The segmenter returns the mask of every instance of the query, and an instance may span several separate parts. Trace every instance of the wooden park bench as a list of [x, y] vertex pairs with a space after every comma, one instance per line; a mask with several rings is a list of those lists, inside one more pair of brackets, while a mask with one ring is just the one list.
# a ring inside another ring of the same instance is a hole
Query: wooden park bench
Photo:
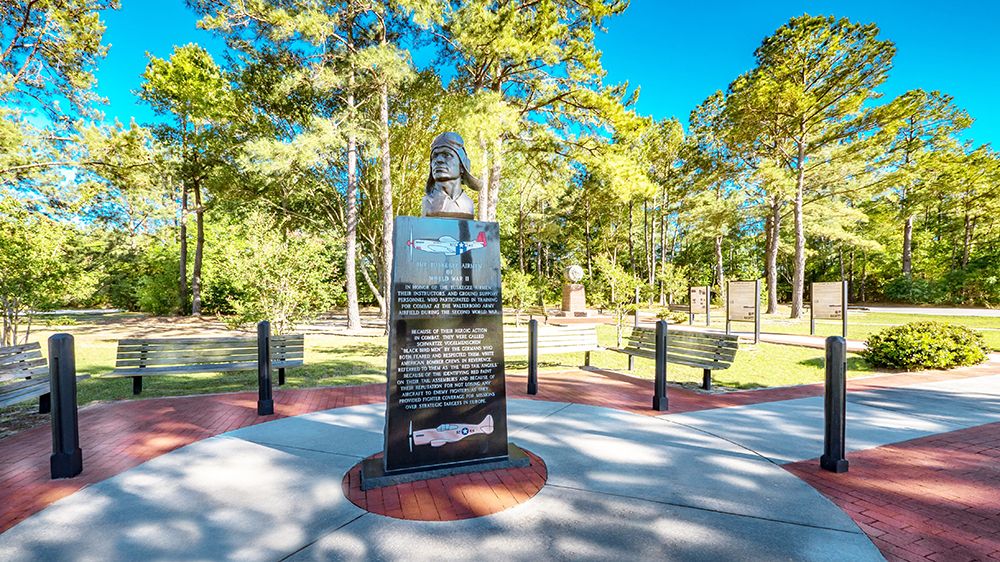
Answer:
[[[133, 381], [133, 395], [139, 395], [142, 389], [142, 377], [147, 376], [252, 370], [257, 369], [258, 338], [232, 337], [212, 338], [125, 339], [118, 342], [115, 370], [106, 376], [113, 377], [131, 377]], [[271, 366], [279, 370], [278, 385], [285, 384], [285, 368], [302, 366], [304, 354], [304, 336], [300, 334], [271, 336]]]
[[[553, 326], [541, 324], [538, 331], [538, 355], [571, 353], [578, 352], [585, 352], [584, 365], [590, 366], [591, 352], [603, 349], [598, 343], [596, 327], [591, 325]], [[504, 356], [528, 356], [529, 332], [527, 326], [519, 327], [513, 327], [506, 326], [504, 330]]]
[[[35, 342], [22, 345], [7, 347], [0, 347], [0, 408], [39, 397], [39, 413], [49, 413], [51, 409], [51, 397], [50, 374], [46, 359], [42, 358], [40, 343]], [[79, 375], [78, 380], [87, 379], [89, 375]]]
[[[730, 334], [681, 330], [668, 330], [667, 335], [667, 362], [703, 369], [703, 388], [707, 390], [711, 389], [711, 371], [729, 368], [734, 360], [738, 347], [738, 336]], [[633, 370], [635, 356], [651, 359], [656, 357], [655, 330], [647, 328], [634, 328], [624, 348], [615, 348], [609, 350], [629, 354], [628, 370]]]

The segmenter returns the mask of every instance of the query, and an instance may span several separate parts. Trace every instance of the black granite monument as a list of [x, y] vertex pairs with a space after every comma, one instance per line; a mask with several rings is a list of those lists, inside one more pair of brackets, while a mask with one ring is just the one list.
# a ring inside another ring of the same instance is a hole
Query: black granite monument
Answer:
[[394, 227], [392, 296], [390, 308], [384, 458], [367, 460], [362, 471], [362, 489], [464, 472], [528, 465], [528, 456], [507, 441], [499, 236], [498, 223], [472, 221], [472, 210], [458, 182], [478, 184], [468, 171], [468, 161], [460, 136], [447, 132], [434, 140], [424, 211], [425, 217], [397, 216]]

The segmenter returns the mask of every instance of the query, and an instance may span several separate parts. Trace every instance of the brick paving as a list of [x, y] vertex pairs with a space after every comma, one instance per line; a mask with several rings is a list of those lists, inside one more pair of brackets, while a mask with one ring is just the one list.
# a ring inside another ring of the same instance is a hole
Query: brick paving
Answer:
[[[544, 461], [529, 451], [525, 451], [532, 461], [529, 467], [486, 471], [438, 478], [362, 491], [360, 485], [361, 463], [352, 468], [343, 478], [343, 488], [345, 495], [352, 503], [369, 512], [400, 519], [428, 521], [451, 521], [489, 515], [518, 505], [534, 497], [542, 488], [547, 478], [547, 471]], [[370, 458], [381, 458], [380, 452]]]
[[[138, 400], [91, 405], [80, 410], [81, 445], [84, 455], [84, 472], [71, 480], [49, 480], [50, 429], [44, 425], [0, 440], [0, 533], [56, 500], [185, 445], [235, 429], [283, 417], [335, 408], [384, 402], [384, 384], [349, 387], [275, 390], [275, 416], [256, 416], [256, 392]], [[997, 475], [983, 459], [998, 457], [996, 441], [991, 446], [934, 456], [926, 449], [899, 449], [909, 456], [914, 451], [928, 461], [922, 465], [905, 457], [896, 463], [911, 467], [909, 488], [900, 483], [898, 492], [914, 492], [913, 482], [948, 482], [938, 488], [940, 493], [919, 501], [895, 496], [858, 497], [883, 475], [881, 470], [865, 471], [864, 454], [877, 455], [900, 444], [851, 455], [851, 473], [835, 476], [814, 471], [815, 462], [792, 465], [790, 469], [825, 493], [833, 489], [881, 508], [886, 516], [866, 522], [854, 500], [841, 505], [835, 494], [829, 496], [848, 512], [876, 542], [886, 556], [909, 560], [919, 552], [928, 552], [929, 560], [966, 559], [968, 551], [1000, 559], [995, 528], [1000, 528], [1000, 498], [982, 486], [991, 477], [995, 483]], [[526, 378], [520, 374], [508, 375], [508, 396], [594, 405], [648, 415], [661, 415], [650, 408], [653, 382], [610, 371], [577, 369], [556, 373], [541, 373], [538, 396], [525, 396]], [[670, 414], [823, 395], [822, 384], [710, 394], [670, 387]], [[981, 366], [946, 372], [905, 373], [850, 380], [848, 390], [894, 387], [1000, 373], [1000, 355]], [[927, 523], [955, 520], [956, 535], [947, 530], [944, 538], [929, 539], [922, 535], [910, 541], [916, 518]], [[487, 509], [484, 505], [469, 503], [442, 510], [447, 516]], [[963, 431], [983, 430], [986, 440], [1000, 432], [996, 424]], [[949, 540], [960, 546], [946, 550], [931, 547]], [[981, 506], [982, 510], [959, 509], [955, 506]], [[944, 512], [924, 516], [937, 506]], [[901, 453], [886, 454], [889, 460]], [[915, 443], [943, 437], [933, 436]], [[906, 550], [895, 542], [906, 542]], [[491, 488], [500, 505], [499, 494]]]
[[839, 475], [820, 470], [816, 459], [784, 466], [831, 499], [855, 520], [889, 561], [945, 561], [1000, 560], [1000, 423], [994, 423], [880, 447], [851, 454], [849, 472]]
[[241, 393], [123, 401], [93, 405], [79, 411], [80, 445], [83, 451], [84, 471], [73, 479], [50, 480], [49, 457], [51, 453], [51, 430], [47, 425], [28, 430], [0, 441], [0, 533], [53, 502], [90, 484], [102, 481], [158, 456], [197, 441], [249, 425], [315, 411], [384, 401], [384, 385], [275, 391], [275, 416], [256, 416], [257, 393]]

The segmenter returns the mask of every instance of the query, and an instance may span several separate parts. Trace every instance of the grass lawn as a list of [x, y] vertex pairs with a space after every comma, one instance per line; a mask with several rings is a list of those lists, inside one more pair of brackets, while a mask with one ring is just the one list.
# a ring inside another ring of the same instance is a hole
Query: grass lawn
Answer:
[[[79, 403], [133, 399], [130, 378], [101, 378], [114, 368], [117, 340], [135, 337], [172, 337], [250, 335], [229, 330], [220, 321], [209, 318], [153, 318], [138, 314], [120, 314], [48, 318], [32, 332], [31, 340], [43, 342], [54, 332], [69, 332], [75, 337], [77, 370], [93, 377], [78, 383]], [[306, 338], [305, 367], [287, 370], [286, 388], [385, 383], [386, 338], [371, 330], [371, 335], [345, 335], [335, 326], [322, 326], [317, 330], [308, 330]], [[736, 389], [771, 387], [818, 382], [824, 378], [822, 350], [762, 343], [756, 346], [743, 344], [731, 369], [713, 372], [716, 386]], [[257, 390], [256, 371], [146, 377], [140, 398]], [[0, 409], [0, 437], [26, 427], [46, 422], [48, 416], [35, 415], [37, 401]], [[540, 368], [543, 372], [573, 368], [583, 364], [582, 352], [540, 357]], [[626, 372], [627, 355], [603, 350], [593, 353], [591, 365]], [[698, 384], [701, 380], [701, 370], [670, 364], [667, 378], [672, 382]], [[851, 354], [848, 360], [850, 377], [866, 374], [872, 370], [861, 358]], [[598, 325], [600, 345], [615, 348], [616, 336], [614, 326]], [[652, 360], [636, 358], [634, 375], [652, 380], [654, 369]], [[528, 364], [525, 357], [513, 357], [506, 363], [509, 372], [525, 372]], [[801, 330], [802, 324], [790, 324]]]
[[[888, 327], [900, 325], [912, 322], [927, 321], [955, 324], [972, 328], [982, 334], [987, 345], [995, 351], [1000, 351], [1000, 318], [986, 317], [945, 316], [856, 311], [848, 311], [848, 339], [865, 340], [871, 335]], [[809, 335], [809, 321], [808, 312], [803, 319], [794, 320], [788, 319], [789, 311], [787, 306], [782, 306], [776, 315], [761, 315], [761, 332]], [[821, 336], [841, 335], [841, 322], [828, 320], [816, 320], [816, 335]], [[725, 329], [724, 309], [712, 309], [712, 328]], [[753, 331], [753, 324], [734, 322], [731, 326], [734, 331]], [[704, 315], [697, 315], [693, 326], [705, 326]]]
[[[820, 382], [824, 380], [824, 350], [764, 343], [756, 345], [741, 343], [736, 359], [730, 369], [713, 371], [713, 385], [735, 389], [761, 388]], [[558, 355], [544, 355], [539, 358], [540, 371], [566, 369], [584, 364], [582, 352]], [[627, 372], [628, 355], [610, 351], [592, 352], [591, 366]], [[703, 371], [694, 368], [670, 364], [668, 368], [668, 382], [701, 384]], [[873, 370], [863, 359], [855, 354], [848, 354], [849, 377], [871, 374]], [[616, 330], [612, 325], [598, 325], [598, 341], [605, 348], [616, 348]], [[633, 375], [650, 379], [654, 378], [654, 361], [636, 357]], [[507, 362], [508, 371], [526, 371], [527, 365], [526, 358]], [[629, 334], [627, 327], [623, 334], [623, 338]]]

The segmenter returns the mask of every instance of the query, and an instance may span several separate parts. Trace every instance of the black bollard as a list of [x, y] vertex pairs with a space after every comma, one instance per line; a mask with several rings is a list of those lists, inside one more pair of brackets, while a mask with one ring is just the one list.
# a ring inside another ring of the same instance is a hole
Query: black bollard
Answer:
[[825, 367], [826, 371], [825, 394], [825, 413], [824, 452], [820, 459], [820, 468], [837, 473], [848, 472], [848, 462], [845, 457], [846, 397], [846, 341], [843, 337], [831, 336], [826, 339]]
[[528, 326], [528, 334], [529, 338], [528, 347], [528, 373], [527, 394], [532, 395], [536, 395], [538, 390], [538, 348], [538, 321], [534, 319], [530, 319]]
[[259, 395], [257, 407], [258, 415], [272, 415], [274, 411], [272, 392], [271, 367], [271, 337], [270, 322], [262, 321], [257, 324], [258, 352], [258, 373]]
[[655, 340], [656, 344], [655, 361], [655, 374], [653, 404], [653, 409], [659, 411], [666, 411], [668, 408], [668, 401], [666, 385], [667, 347], [667, 322], [664, 320], [659, 320], [656, 324]]
[[82, 452], [79, 446], [79, 435], [74, 340], [70, 334], [55, 334], [48, 339], [49, 368], [51, 391], [51, 414], [53, 450], [50, 460], [51, 479], [72, 478], [82, 472]]

